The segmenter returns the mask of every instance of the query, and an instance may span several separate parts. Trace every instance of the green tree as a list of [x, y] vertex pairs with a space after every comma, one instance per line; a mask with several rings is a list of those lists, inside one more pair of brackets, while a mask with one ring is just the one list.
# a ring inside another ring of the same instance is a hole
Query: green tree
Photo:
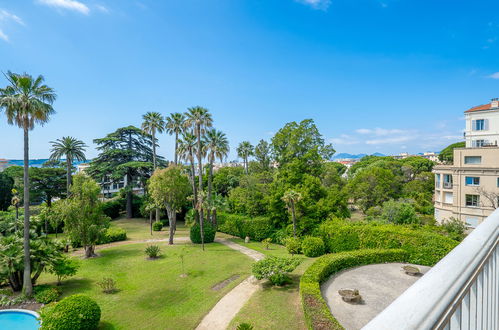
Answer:
[[187, 176], [182, 173], [182, 168], [176, 165], [172, 165], [165, 169], [157, 170], [149, 180], [149, 192], [157, 205], [163, 205], [167, 211], [170, 224], [170, 229], [169, 244], [172, 246], [176, 227], [176, 215], [186, 203], [187, 197], [190, 193], [190, 185]]
[[282, 199], [286, 204], [290, 213], [291, 213], [293, 225], [293, 234], [296, 239], [296, 203], [300, 201], [302, 197], [300, 193], [293, 190], [289, 190], [283, 195]]
[[185, 123], [187, 127], [191, 127], [193, 130], [197, 140], [197, 145], [196, 150], [198, 165], [198, 179], [199, 183], [198, 190], [198, 202], [200, 230], [201, 236], [202, 246], [203, 251], [204, 249], [204, 232], [203, 225], [204, 219], [202, 206], [203, 202], [200, 197], [200, 193], [203, 189], [203, 175], [202, 154], [203, 156], [202, 147], [202, 136], [207, 128], [211, 127], [213, 122], [212, 117], [208, 110], [200, 106], [196, 106], [188, 109], [186, 116], [187, 118]]
[[381, 218], [386, 221], [391, 223], [400, 224], [410, 224], [419, 222], [414, 206], [409, 202], [401, 200], [396, 201], [394, 200], [390, 200], [383, 203], [381, 213]]
[[80, 241], [85, 250], [85, 257], [88, 258], [95, 256], [94, 250], [96, 245], [102, 238], [109, 224], [109, 219], [103, 212], [101, 203], [99, 199], [100, 187], [95, 181], [85, 174], [78, 174], [73, 177], [73, 183], [71, 189], [71, 196], [67, 199], [54, 205], [55, 212], [63, 217], [64, 225], [64, 230], [68, 235], [72, 241]]
[[69, 196], [71, 183], [72, 171], [72, 165], [73, 161], [86, 161], [85, 154], [86, 146], [84, 142], [73, 137], [68, 136], [62, 138], [55, 141], [51, 141], [52, 146], [50, 160], [57, 161], [64, 157], [66, 158], [67, 176], [67, 196]]
[[[183, 132], [183, 138], [179, 141], [178, 148], [179, 158], [189, 162], [190, 166], [190, 172], [189, 170], [191, 185], [192, 185], [193, 197], [192, 201], [193, 205], [193, 211], [194, 209], [196, 213], [198, 202], [197, 197], [197, 188], [195, 180], [195, 164], [194, 166], [195, 161], [196, 139], [194, 135], [187, 132]], [[195, 213], [196, 221], [200, 220]]]
[[244, 168], [237, 166], [232, 167], [224, 167], [220, 169], [214, 173], [213, 180], [213, 188], [215, 192], [225, 197], [228, 196], [230, 191], [238, 186], [241, 178], [244, 174]]
[[179, 151], [178, 153], [179, 143], [179, 135], [183, 133], [185, 128], [185, 115], [181, 113], [173, 113], [168, 117], [166, 119], [166, 130], [169, 135], [175, 135], [175, 153], [174, 162], [177, 166], [178, 162], [178, 157]]
[[262, 139], [259, 142], [254, 149], [254, 155], [256, 160], [259, 164], [261, 170], [264, 171], [269, 169], [270, 167], [271, 155], [271, 151], [270, 146], [268, 142]]
[[12, 193], [12, 189], [14, 189], [14, 179], [9, 176], [5, 174], [0, 172], [0, 211], [6, 211], [11, 204], [12, 199], [13, 195]]
[[153, 169], [157, 169], [156, 152], [156, 148], [157, 144], [156, 133], [163, 133], [165, 126], [165, 121], [163, 117], [160, 113], [156, 112], [147, 112], [143, 117], [143, 122], [141, 127], [143, 131], [147, 134], [151, 135], [153, 143], [152, 144], [153, 168]]
[[24, 137], [24, 244], [24, 267], [23, 290], [26, 295], [31, 296], [32, 292], [30, 261], [29, 226], [30, 221], [29, 202], [29, 131], [33, 129], [36, 124], [44, 125], [55, 112], [52, 105], [56, 99], [56, 95], [53, 89], [43, 83], [45, 79], [40, 74], [36, 79], [27, 74], [17, 74], [9, 71], [5, 75], [9, 85], [0, 89], [0, 109], [4, 109], [7, 117], [8, 124], [17, 126], [23, 129]]
[[[133, 126], [120, 128], [103, 138], [95, 139], [94, 142], [98, 145], [97, 149], [101, 152], [96, 158], [91, 161], [90, 166], [87, 172], [96, 180], [102, 182], [109, 180], [116, 183], [125, 177], [126, 207], [127, 218], [132, 218], [133, 214], [132, 205], [132, 194], [133, 185], [143, 182], [150, 177], [153, 167], [152, 136]], [[163, 157], [157, 156], [157, 162], [163, 161]]]
[[248, 141], [243, 141], [238, 145], [237, 152], [239, 158], [240, 156], [243, 160], [244, 165], [245, 173], [248, 174], [248, 158], [254, 154], [254, 148], [252, 144]]
[[440, 152], [438, 157], [440, 161], [445, 163], [449, 163], [449, 164], [453, 162], [453, 152], [455, 148], [463, 148], [465, 147], [465, 143], [464, 141], [462, 142], [458, 142], [450, 145], [445, 148]]
[[[212, 192], [213, 170], [213, 163], [217, 157], [222, 163], [224, 157], [227, 157], [229, 150], [229, 143], [226, 135], [222, 132], [215, 129], [211, 129], [206, 131], [204, 145], [203, 143], [204, 151], [207, 155], [208, 165], [209, 165], [208, 182], [207, 202], [211, 207], [212, 201]], [[210, 210], [208, 210], [207, 218], [213, 223], [215, 223], [211, 217]]]

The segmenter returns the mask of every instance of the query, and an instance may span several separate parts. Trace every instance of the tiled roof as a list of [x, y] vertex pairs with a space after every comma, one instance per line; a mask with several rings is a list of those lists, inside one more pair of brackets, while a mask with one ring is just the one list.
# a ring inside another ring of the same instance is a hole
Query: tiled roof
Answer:
[[489, 104], [485, 104], [473, 107], [468, 110], [465, 111], [466, 113], [471, 112], [484, 110], [488, 110], [492, 109], [490, 102]]

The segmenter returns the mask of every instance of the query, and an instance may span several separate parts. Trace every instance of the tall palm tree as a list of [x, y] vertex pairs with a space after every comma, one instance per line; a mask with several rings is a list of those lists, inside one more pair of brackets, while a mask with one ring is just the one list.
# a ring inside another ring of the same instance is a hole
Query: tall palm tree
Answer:
[[166, 130], [169, 135], [171, 135], [175, 134], [175, 155], [174, 160], [176, 166], [178, 163], [178, 150], [179, 136], [183, 131], [185, 127], [185, 115], [181, 113], [173, 113], [168, 117], [166, 119]]
[[[207, 156], [208, 161], [209, 165], [208, 184], [208, 191], [207, 198], [208, 206], [212, 204], [212, 189], [213, 167], [213, 163], [217, 157], [222, 163], [224, 157], [228, 155], [230, 149], [228, 139], [224, 133], [215, 129], [211, 129], [206, 132], [204, 140], [204, 151]], [[208, 210], [207, 218], [214, 224], [213, 218], [211, 220], [210, 210]]]
[[244, 167], [245, 169], [245, 173], [248, 174], [248, 158], [253, 155], [254, 151], [254, 148], [252, 144], [248, 141], [244, 141], [239, 144], [239, 145], [237, 149], [238, 156], [242, 158], [243, 158]]
[[299, 192], [297, 192], [294, 190], [289, 190], [283, 195], [282, 199], [286, 204], [292, 216], [293, 226], [293, 232], [295, 239], [296, 237], [296, 216], [295, 207], [297, 202], [301, 200], [302, 196]]
[[[196, 106], [188, 109], [186, 116], [187, 118], [185, 122], [186, 126], [190, 127], [194, 130], [194, 134], [197, 140], [197, 146], [196, 151], [199, 171], [198, 175], [199, 181], [199, 187], [198, 194], [203, 188], [203, 183], [202, 174], [203, 170], [202, 163], [202, 151], [201, 140], [206, 128], [211, 127], [213, 122], [212, 117], [208, 110], [200, 106]], [[203, 224], [204, 220], [202, 207], [200, 207], [199, 216], [200, 230], [202, 246], [204, 251], [204, 235]]]
[[84, 142], [73, 137], [68, 136], [62, 138], [55, 141], [51, 141], [52, 146], [50, 160], [59, 160], [64, 157], [66, 158], [67, 176], [67, 195], [69, 198], [70, 192], [70, 188], [72, 180], [72, 164], [74, 160], [79, 161], [85, 161], [86, 159], [84, 153], [87, 147]]
[[153, 167], [154, 171], [157, 167], [156, 154], [156, 146], [157, 144], [156, 133], [163, 133], [165, 126], [165, 121], [163, 117], [160, 113], [156, 112], [147, 112], [143, 117], [143, 122], [141, 127], [144, 132], [151, 135], [153, 142], [152, 146], [153, 156]]
[[178, 141], [178, 150], [180, 158], [184, 160], [189, 162], [190, 166], [190, 176], [189, 176], [191, 183], [193, 191], [193, 210], [197, 211], [197, 189], [195, 179], [195, 159], [194, 155], [196, 150], [196, 136], [184, 131], [183, 138]]
[[44, 84], [44, 78], [40, 74], [36, 79], [27, 74], [16, 74], [9, 71], [5, 75], [9, 85], [4, 88], [0, 89], [0, 109], [4, 109], [7, 117], [8, 124], [17, 126], [23, 129], [24, 135], [24, 233], [24, 239], [23, 243], [24, 253], [24, 263], [23, 290], [26, 295], [31, 296], [32, 292], [29, 233], [30, 225], [29, 200], [29, 131], [33, 129], [36, 124], [44, 125], [55, 112], [52, 106], [57, 96], [53, 89]]

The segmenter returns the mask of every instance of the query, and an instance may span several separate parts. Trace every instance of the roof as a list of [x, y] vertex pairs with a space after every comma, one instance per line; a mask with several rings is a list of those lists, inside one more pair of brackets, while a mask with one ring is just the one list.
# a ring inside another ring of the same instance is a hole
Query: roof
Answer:
[[465, 113], [473, 112], [478, 111], [489, 110], [493, 109], [490, 103], [486, 104], [485, 104], [473, 107], [465, 111]]

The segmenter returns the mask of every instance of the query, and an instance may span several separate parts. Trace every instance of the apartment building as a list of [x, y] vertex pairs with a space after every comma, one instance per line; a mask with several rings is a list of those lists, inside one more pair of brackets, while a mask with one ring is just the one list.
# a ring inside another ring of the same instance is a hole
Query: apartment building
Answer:
[[435, 218], [439, 222], [453, 218], [463, 221], [470, 227], [474, 228], [493, 212], [499, 205], [499, 149], [498, 145], [499, 137], [499, 99], [492, 99], [489, 104], [477, 106], [465, 111], [466, 127], [465, 134], [466, 148], [454, 148], [454, 163], [434, 166], [435, 180], [435, 194], [434, 198]]

